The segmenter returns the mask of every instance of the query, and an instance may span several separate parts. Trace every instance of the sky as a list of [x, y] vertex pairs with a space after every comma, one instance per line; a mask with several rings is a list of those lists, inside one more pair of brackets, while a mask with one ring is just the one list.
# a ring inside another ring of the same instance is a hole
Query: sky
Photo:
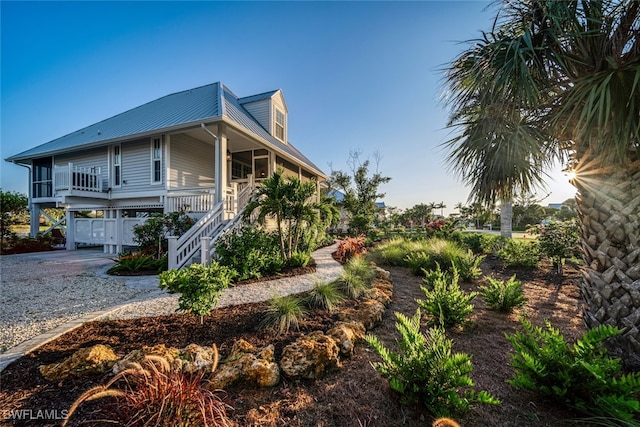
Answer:
[[[0, 155], [3, 159], [168, 94], [220, 81], [241, 97], [281, 88], [288, 106], [288, 139], [327, 174], [334, 170], [348, 171], [349, 152], [362, 152], [360, 158], [374, 160], [374, 153], [380, 153], [379, 172], [393, 179], [381, 187], [386, 205], [404, 209], [420, 203], [445, 202], [444, 214], [455, 212], [454, 205], [467, 202], [469, 191], [447, 167], [441, 144], [454, 135], [446, 128], [448, 112], [442, 101], [444, 92], [442, 69], [467, 46], [464, 41], [479, 37], [482, 30], [489, 30], [496, 11], [485, 1], [352, 1], [224, 2], [198, 1], [38, 2], [0, 2], [1, 69], [0, 98]], [[27, 193], [28, 169], [2, 161], [0, 180], [1, 190]], [[541, 204], [562, 202], [576, 193], [557, 167], [538, 196], [550, 194]]]

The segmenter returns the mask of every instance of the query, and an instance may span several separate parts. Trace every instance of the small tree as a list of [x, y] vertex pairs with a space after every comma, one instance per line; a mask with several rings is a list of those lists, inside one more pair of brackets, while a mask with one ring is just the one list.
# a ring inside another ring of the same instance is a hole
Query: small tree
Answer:
[[369, 177], [369, 168], [370, 164], [369, 160], [362, 162], [359, 157], [361, 152], [351, 152], [348, 161], [353, 176], [342, 171], [332, 171], [332, 178], [333, 184], [343, 192], [345, 196], [343, 202], [343, 206], [349, 217], [349, 226], [352, 234], [358, 235], [367, 233], [372, 229], [375, 217], [376, 206], [375, 201], [382, 198], [386, 195], [379, 192], [379, 186], [390, 181], [392, 178], [383, 176], [378, 170], [378, 166], [380, 159], [379, 153], [375, 153], [376, 165], [376, 171]]
[[563, 275], [563, 266], [565, 259], [570, 258], [578, 254], [579, 242], [578, 226], [576, 221], [553, 221], [543, 225], [537, 225], [530, 230], [533, 232], [539, 234], [538, 239], [541, 251], [550, 258], [553, 264], [557, 269], [558, 274]]
[[148, 220], [143, 224], [134, 227], [134, 241], [139, 245], [141, 252], [152, 255], [157, 259], [160, 259], [168, 249], [168, 245], [167, 236], [173, 235], [178, 237], [184, 234], [194, 223], [193, 219], [187, 215], [184, 211], [179, 211], [166, 214], [158, 213], [152, 214]]
[[0, 189], [0, 247], [4, 247], [4, 240], [12, 234], [9, 226], [16, 224], [21, 214], [27, 213], [28, 198], [23, 194], [15, 192], [5, 192]]

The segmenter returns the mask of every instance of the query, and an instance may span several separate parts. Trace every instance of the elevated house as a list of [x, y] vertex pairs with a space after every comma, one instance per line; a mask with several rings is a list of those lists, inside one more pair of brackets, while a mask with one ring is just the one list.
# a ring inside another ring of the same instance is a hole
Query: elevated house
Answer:
[[[288, 141], [288, 111], [281, 89], [245, 97], [238, 97], [222, 83], [218, 82], [168, 95], [5, 159], [29, 169], [30, 191], [31, 235], [37, 234], [41, 209], [49, 207], [64, 208], [67, 216], [56, 225], [66, 231], [66, 248], [73, 251], [79, 243], [103, 245], [106, 253], [118, 253], [125, 246], [134, 244], [133, 227], [144, 222], [151, 213], [184, 210], [198, 220], [195, 226], [180, 238], [169, 238], [169, 264], [173, 269], [183, 266], [199, 251], [209, 249], [221, 232], [235, 223], [255, 186], [279, 168], [305, 181], [315, 179], [318, 185], [328, 177]], [[78, 215], [85, 211], [101, 212], [99, 216], [87, 218]]]

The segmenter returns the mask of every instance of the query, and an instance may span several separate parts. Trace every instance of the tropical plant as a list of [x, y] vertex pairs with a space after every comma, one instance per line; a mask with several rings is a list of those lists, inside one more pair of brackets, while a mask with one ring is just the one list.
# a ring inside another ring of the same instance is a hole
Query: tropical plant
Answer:
[[293, 253], [289, 261], [289, 265], [293, 266], [294, 267], [305, 267], [311, 262], [312, 258], [310, 254], [306, 252], [300, 252], [298, 251]]
[[168, 259], [166, 255], [159, 259], [156, 259], [152, 256], [140, 252], [122, 255], [112, 260], [117, 263], [106, 272], [109, 274], [122, 274], [151, 271], [159, 273], [168, 269]]
[[[104, 423], [118, 425], [138, 425], [166, 427], [175, 426], [229, 426], [226, 410], [230, 407], [223, 402], [218, 393], [208, 390], [204, 385], [203, 373], [189, 375], [172, 369], [168, 361], [160, 356], [148, 355], [139, 363], [131, 363], [128, 368], [118, 373], [104, 385], [93, 387], [79, 396], [68, 411], [62, 427], [66, 426], [72, 416], [83, 402], [106, 398], [116, 399], [115, 404], [103, 403], [99, 406]], [[218, 363], [217, 347], [214, 345], [215, 360], [211, 371], [215, 371]]]
[[167, 236], [175, 236], [180, 237], [193, 226], [194, 220], [183, 211], [178, 211], [166, 214], [158, 213], [153, 213], [143, 224], [135, 226], [133, 231], [134, 235], [134, 240], [139, 247], [141, 252], [154, 256], [155, 259], [161, 259], [168, 249], [168, 243]]
[[210, 265], [205, 265], [197, 263], [192, 264], [188, 267], [181, 270], [171, 270], [163, 272], [159, 275], [159, 288], [164, 289], [181, 294], [179, 298], [179, 308], [175, 311], [183, 311], [194, 314], [199, 315], [201, 325], [203, 322], [203, 316], [210, 313], [213, 307], [217, 305], [222, 290], [228, 287], [235, 273], [232, 270], [213, 261]]
[[459, 287], [459, 276], [456, 266], [452, 267], [451, 274], [442, 271], [439, 264], [434, 271], [426, 271], [426, 277], [423, 281], [425, 285], [420, 287], [425, 295], [425, 299], [417, 300], [418, 305], [426, 311], [431, 317], [430, 324], [436, 324], [446, 328], [467, 323], [469, 315], [473, 312], [474, 308], [472, 301], [477, 296], [477, 292], [472, 292], [467, 294]]
[[338, 261], [344, 264], [353, 257], [357, 255], [362, 255], [366, 251], [365, 240], [365, 235], [361, 235], [356, 237], [348, 237], [342, 240], [338, 245], [336, 252], [336, 257]]
[[17, 223], [18, 218], [27, 211], [28, 199], [24, 194], [15, 192], [7, 192], [0, 190], [0, 248], [4, 248], [4, 243], [5, 239], [11, 236], [10, 226]]
[[592, 414], [630, 422], [640, 413], [640, 404], [638, 397], [640, 390], [640, 372], [623, 374], [620, 360], [609, 356], [604, 345], [607, 340], [619, 335], [621, 331], [615, 327], [608, 325], [601, 325], [586, 332], [572, 345], [566, 342], [562, 334], [547, 321], [545, 329], [534, 325], [524, 318], [522, 321], [523, 331], [505, 336], [516, 352], [511, 356], [511, 365], [515, 371], [515, 377], [509, 382], [518, 388], [531, 390]]
[[[640, 359], [640, 317], [634, 315], [640, 307], [632, 303], [631, 290], [621, 286], [638, 279], [637, 254], [640, 223], [634, 219], [640, 214], [640, 198], [635, 197], [640, 188], [640, 4], [631, 0], [571, 1], [558, 0], [546, 1], [513, 0], [502, 4], [491, 30], [475, 41], [446, 68], [446, 80], [451, 110], [450, 125], [461, 130], [461, 134], [448, 142], [450, 166], [472, 187], [476, 198], [487, 201], [512, 199], [515, 191], [525, 191], [540, 183], [555, 160], [568, 161], [567, 168], [575, 177], [570, 181], [577, 187], [581, 245], [584, 250], [586, 272], [581, 291], [586, 300], [585, 323], [592, 328], [602, 324], [613, 324], [625, 329], [612, 343], [629, 364]], [[619, 310], [607, 310], [613, 303], [612, 297], [630, 302]]]
[[486, 257], [483, 255], [475, 255], [471, 250], [467, 250], [466, 254], [453, 259], [452, 260], [452, 266], [455, 266], [462, 280], [469, 282], [474, 280], [481, 276], [482, 272], [479, 266]]
[[485, 391], [475, 392], [473, 381], [469, 375], [473, 370], [470, 356], [463, 353], [452, 353], [453, 342], [446, 338], [444, 328], [438, 327], [429, 329], [423, 334], [420, 330], [421, 314], [419, 308], [412, 318], [396, 312], [396, 328], [400, 336], [398, 353], [391, 351], [374, 335], [367, 335], [365, 338], [369, 345], [378, 353], [382, 360], [373, 364], [374, 368], [388, 379], [391, 388], [402, 395], [402, 402], [406, 404], [420, 403], [435, 416], [445, 416], [463, 412], [469, 409], [472, 403], [499, 404], [498, 400]]
[[516, 275], [514, 275], [507, 281], [501, 281], [488, 276], [486, 278], [487, 284], [479, 287], [479, 292], [484, 300], [486, 305], [492, 309], [500, 312], [507, 313], [511, 312], [515, 308], [523, 306], [527, 301], [522, 288], [522, 283], [516, 280]]
[[340, 290], [339, 284], [336, 282], [329, 282], [327, 283], [316, 283], [312, 289], [307, 294], [306, 301], [310, 308], [317, 308], [333, 311], [345, 300], [345, 296]]
[[264, 313], [264, 317], [260, 325], [265, 328], [272, 328], [276, 330], [278, 334], [282, 334], [287, 333], [291, 330], [298, 330], [301, 322], [307, 313], [303, 299], [295, 295], [287, 295], [274, 297], [267, 301], [267, 307]]
[[507, 267], [514, 267], [535, 268], [539, 266], [541, 257], [540, 246], [535, 240], [526, 241], [508, 240], [498, 252], [498, 255]]
[[546, 224], [540, 224], [532, 228], [531, 232], [538, 234], [538, 240], [541, 250], [546, 256], [550, 258], [559, 275], [563, 273], [562, 267], [566, 259], [579, 255], [579, 243], [578, 226], [575, 221], [568, 221], [564, 222], [556, 221], [552, 221]]

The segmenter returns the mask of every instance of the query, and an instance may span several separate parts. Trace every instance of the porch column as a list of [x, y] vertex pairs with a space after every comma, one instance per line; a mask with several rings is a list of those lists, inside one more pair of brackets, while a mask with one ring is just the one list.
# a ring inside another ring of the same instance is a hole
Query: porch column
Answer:
[[122, 213], [122, 209], [117, 209], [111, 213], [113, 217], [115, 214], [115, 226], [116, 240], [115, 253], [117, 254], [123, 252], [124, 228], [124, 219]]
[[75, 237], [75, 231], [76, 225], [74, 220], [75, 218], [75, 213], [72, 211], [67, 209], [66, 214], [66, 222], [67, 226], [66, 231], [66, 250], [76, 250]]
[[215, 205], [221, 202], [225, 199], [227, 184], [227, 145], [228, 147], [227, 140], [226, 129], [220, 126], [218, 138], [215, 142]]
[[40, 207], [40, 205], [36, 204], [31, 204], [30, 209], [30, 234], [33, 238], [37, 237], [39, 230]]

